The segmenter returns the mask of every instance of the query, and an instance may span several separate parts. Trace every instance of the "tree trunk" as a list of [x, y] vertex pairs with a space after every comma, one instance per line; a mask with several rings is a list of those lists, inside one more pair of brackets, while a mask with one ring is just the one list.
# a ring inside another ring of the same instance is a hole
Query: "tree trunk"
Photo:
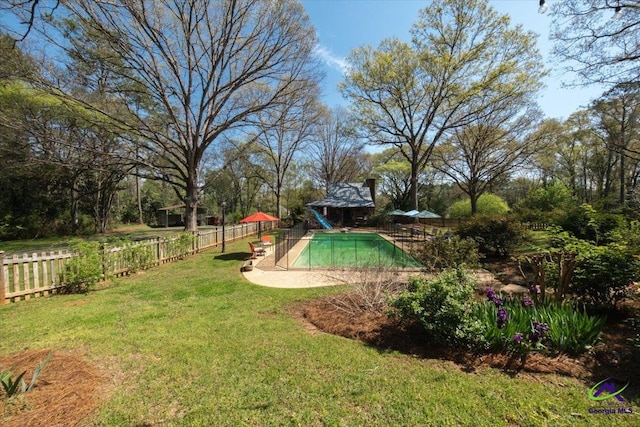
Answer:
[[102, 233], [101, 223], [102, 225], [102, 200], [103, 194], [101, 186], [101, 182], [97, 179], [97, 188], [98, 186], [97, 192], [95, 196], [94, 209], [93, 207], [94, 213], [94, 225], [95, 233]]
[[189, 172], [188, 180], [187, 184], [185, 202], [186, 209], [185, 210], [185, 231], [190, 231], [194, 232], [197, 231], [197, 210], [199, 197], [198, 196], [197, 175], [197, 171], [194, 166]]
[[625, 183], [626, 185], [625, 179], [626, 175], [625, 166], [625, 157], [623, 148], [621, 146], [620, 153], [620, 185], [619, 202], [621, 206], [624, 206], [626, 189], [625, 188]]
[[136, 197], [137, 201], [138, 213], [139, 219], [138, 217], [139, 224], [144, 224], [142, 205], [141, 196], [140, 179], [138, 175], [138, 169], [136, 166]]
[[410, 188], [411, 204], [412, 204], [411, 209], [418, 210], [419, 203], [418, 196], [418, 164], [412, 161], [411, 170], [411, 184]]
[[105, 233], [107, 230], [109, 222], [111, 209], [115, 195], [115, 193], [111, 193], [105, 196], [102, 205], [102, 212], [100, 224], [100, 233]]
[[70, 213], [71, 219], [71, 226], [72, 234], [76, 234], [78, 232], [79, 228], [78, 208], [79, 204], [79, 191], [78, 186], [77, 179], [74, 178], [71, 184], [71, 209]]
[[276, 202], [276, 216], [279, 218], [281, 218], [281, 193], [279, 190], [275, 192]]
[[477, 209], [478, 209], [477, 205], [478, 197], [479, 197], [476, 192], [471, 192], [469, 193], [471, 205], [471, 215], [473, 216], [477, 214]]

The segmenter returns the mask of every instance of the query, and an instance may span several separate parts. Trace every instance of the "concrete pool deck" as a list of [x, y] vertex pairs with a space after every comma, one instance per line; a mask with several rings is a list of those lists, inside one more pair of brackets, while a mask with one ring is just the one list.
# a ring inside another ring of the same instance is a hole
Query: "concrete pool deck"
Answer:
[[[320, 270], [319, 269], [295, 268], [291, 265], [311, 239], [311, 235], [302, 238], [291, 250], [287, 258], [288, 268], [278, 267], [275, 262], [274, 247], [267, 247], [265, 256], [259, 256], [253, 260], [253, 270], [241, 272], [247, 280], [257, 285], [276, 288], [306, 288], [332, 286], [354, 284], [361, 276], [355, 274], [353, 269]], [[485, 270], [480, 269], [473, 271], [475, 278], [485, 286], [495, 286], [499, 284], [494, 275]], [[410, 276], [425, 274], [418, 270], [390, 270], [395, 280], [407, 281]], [[384, 236], [387, 240], [391, 240], [388, 236]]]
[[[342, 271], [294, 270], [289, 270], [275, 266], [273, 248], [267, 248], [267, 256], [259, 256], [253, 260], [253, 269], [249, 271], [243, 271], [244, 277], [252, 283], [262, 286], [278, 288], [303, 288], [333, 286], [346, 284], [347, 275]], [[301, 247], [294, 247], [292, 251], [299, 251]], [[269, 266], [266, 268], [260, 268], [261, 264]], [[304, 246], [305, 242], [299, 246]]]

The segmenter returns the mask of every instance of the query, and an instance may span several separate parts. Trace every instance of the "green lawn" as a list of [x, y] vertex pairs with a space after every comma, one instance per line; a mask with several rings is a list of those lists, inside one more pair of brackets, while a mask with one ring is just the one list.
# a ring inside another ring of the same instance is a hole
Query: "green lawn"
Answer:
[[114, 377], [121, 381], [91, 425], [120, 426], [148, 425], [223, 426], [257, 425], [344, 426], [409, 426], [426, 425], [513, 426], [639, 425], [640, 400], [633, 401], [634, 415], [590, 415], [589, 408], [596, 405], [586, 397], [592, 384], [556, 375], [511, 377], [498, 370], [486, 369], [469, 372], [450, 362], [416, 358], [399, 353], [382, 351], [352, 340], [327, 334], [310, 334], [289, 313], [291, 304], [332, 292], [339, 288], [320, 288], [291, 290], [259, 287], [244, 280], [239, 271], [247, 246], [245, 240], [228, 245], [225, 256], [214, 250], [117, 281], [90, 294], [36, 299], [0, 307], [0, 355], [28, 349], [86, 349], [91, 362], [114, 369]]
[[[121, 238], [140, 239], [169, 236], [173, 236], [179, 234], [184, 231], [184, 227], [154, 228], [144, 225], [134, 225], [130, 226], [124, 226], [108, 232], [103, 235], [79, 236], [78, 238], [89, 240], [102, 240], [112, 238]], [[21, 252], [37, 252], [55, 250], [69, 247], [69, 241], [75, 238], [66, 236], [68, 237], [52, 237], [36, 239], [22, 240], [0, 241], [0, 251], [5, 251], [6, 253]], [[215, 229], [216, 227], [206, 227], [200, 227], [200, 230]]]

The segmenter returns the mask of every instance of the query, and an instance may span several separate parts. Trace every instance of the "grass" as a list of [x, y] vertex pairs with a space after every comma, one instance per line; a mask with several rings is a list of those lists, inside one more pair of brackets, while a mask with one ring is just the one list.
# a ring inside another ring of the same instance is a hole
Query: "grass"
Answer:
[[85, 348], [93, 362], [111, 368], [118, 386], [90, 424], [111, 426], [134, 425], [200, 426], [277, 425], [332, 426], [387, 425], [482, 426], [505, 425], [537, 426], [610, 425], [637, 425], [638, 414], [609, 416], [588, 414], [589, 407], [597, 406], [587, 398], [591, 385], [569, 378], [547, 375], [534, 379], [509, 376], [497, 370], [485, 369], [469, 373], [450, 362], [417, 358], [364, 345], [359, 342], [327, 334], [310, 334], [290, 314], [291, 304], [340, 290], [336, 288], [280, 289], [259, 287], [246, 281], [238, 271], [246, 252], [246, 240], [227, 245], [227, 254], [211, 251], [122, 279], [89, 294], [36, 299], [0, 307], [0, 354], [39, 348], [66, 349]]
[[[184, 227], [154, 228], [144, 225], [130, 225], [117, 228], [102, 235], [77, 236], [87, 240], [99, 240], [114, 237], [137, 239], [151, 238], [161, 236], [176, 235], [184, 231]], [[5, 251], [6, 253], [27, 252], [37, 252], [63, 249], [68, 247], [68, 242], [74, 238], [66, 236], [67, 237], [53, 237], [23, 240], [0, 241], [0, 251]], [[199, 227], [204, 231], [208, 227]]]

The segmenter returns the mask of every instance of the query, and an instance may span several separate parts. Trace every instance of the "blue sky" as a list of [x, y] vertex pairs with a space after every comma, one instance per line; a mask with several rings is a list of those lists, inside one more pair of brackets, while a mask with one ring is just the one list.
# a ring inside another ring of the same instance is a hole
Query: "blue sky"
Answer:
[[[324, 92], [324, 102], [330, 106], [347, 105], [336, 88], [343, 75], [344, 59], [354, 48], [369, 44], [375, 47], [382, 39], [393, 36], [409, 41], [409, 30], [417, 18], [419, 10], [427, 6], [430, 2], [426, 0], [301, 0], [318, 33], [319, 41], [318, 52], [326, 65], [326, 76]], [[586, 105], [607, 89], [602, 87], [593, 87], [585, 89], [562, 87], [562, 81], [571, 81], [572, 75], [562, 75], [561, 70], [554, 70], [549, 59], [551, 44], [548, 39], [551, 16], [538, 14], [538, 0], [488, 0], [490, 5], [500, 13], [510, 15], [513, 24], [520, 24], [527, 30], [533, 31], [538, 34], [538, 46], [548, 68], [552, 69], [552, 73], [545, 80], [546, 86], [538, 102], [547, 117], [566, 118], [573, 112]]]

